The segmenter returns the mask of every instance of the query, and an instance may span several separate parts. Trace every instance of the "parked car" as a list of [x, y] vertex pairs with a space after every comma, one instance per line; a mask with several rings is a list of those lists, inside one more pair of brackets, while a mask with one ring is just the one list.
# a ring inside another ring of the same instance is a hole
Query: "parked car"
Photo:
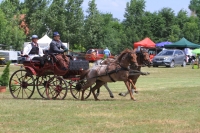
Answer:
[[[86, 52], [85, 59], [89, 61], [89, 62], [93, 62], [97, 60], [105, 58], [104, 57], [104, 52], [103, 54], [104, 49], [90, 49]], [[114, 57], [111, 53], [111, 56], [108, 58], [114, 58]]]
[[181, 50], [177, 49], [168, 49], [164, 50], [159, 53], [154, 57], [152, 61], [153, 63], [153, 67], [164, 66], [169, 67], [173, 67], [177, 65], [180, 65], [184, 67], [186, 66], [186, 57], [185, 53]]

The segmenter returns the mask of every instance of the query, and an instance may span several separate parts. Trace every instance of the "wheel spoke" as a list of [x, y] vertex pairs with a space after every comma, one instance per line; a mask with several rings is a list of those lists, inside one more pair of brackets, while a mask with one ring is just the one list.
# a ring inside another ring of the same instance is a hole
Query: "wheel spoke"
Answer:
[[46, 87], [46, 94], [49, 99], [64, 99], [66, 97], [67, 93], [67, 85], [65, 81], [65, 80], [60, 77], [56, 76], [53, 77], [47, 82]]
[[10, 92], [14, 98], [31, 98], [32, 94], [33, 95], [35, 87], [35, 84], [34, 79], [32, 75], [27, 74], [26, 70], [17, 70], [17, 71], [13, 73], [11, 77], [9, 82], [9, 86]]

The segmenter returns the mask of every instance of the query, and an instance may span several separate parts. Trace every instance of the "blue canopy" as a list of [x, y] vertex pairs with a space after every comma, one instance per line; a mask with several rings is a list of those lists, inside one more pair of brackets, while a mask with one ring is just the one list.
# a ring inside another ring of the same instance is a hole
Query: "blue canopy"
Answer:
[[167, 42], [161, 42], [156, 44], [156, 47], [164, 47], [164, 45], [172, 44], [172, 42], [165, 41]]

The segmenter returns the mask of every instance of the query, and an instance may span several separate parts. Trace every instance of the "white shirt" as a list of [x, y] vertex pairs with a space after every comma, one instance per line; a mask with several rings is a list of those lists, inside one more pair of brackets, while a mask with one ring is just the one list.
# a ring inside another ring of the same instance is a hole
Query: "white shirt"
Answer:
[[[43, 52], [42, 48], [38, 45], [39, 51], [39, 55], [31, 55], [29, 54], [32, 48], [31, 42], [30, 44], [29, 44], [25, 46], [23, 51], [23, 55], [27, 55], [30, 57], [25, 60], [29, 60], [33, 58], [33, 57], [37, 57], [45, 55], [43, 53]], [[32, 43], [33, 43], [33, 42], [32, 41]]]

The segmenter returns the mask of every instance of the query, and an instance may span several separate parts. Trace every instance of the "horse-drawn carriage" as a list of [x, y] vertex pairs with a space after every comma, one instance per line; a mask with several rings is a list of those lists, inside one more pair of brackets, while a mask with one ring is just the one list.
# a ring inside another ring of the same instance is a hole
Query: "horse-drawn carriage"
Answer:
[[[81, 73], [89, 68], [89, 62], [85, 60], [73, 60], [72, 56], [67, 55], [70, 59], [69, 65], [67, 70], [64, 70], [60, 69], [59, 63], [54, 55], [47, 55], [45, 59], [45, 64], [41, 68], [40, 63], [40, 61], [36, 60], [24, 61], [23, 64], [23, 68], [20, 69], [16, 71], [12, 74], [9, 82], [9, 86], [10, 92], [14, 98], [20, 98], [22, 99], [27, 98], [31, 98], [34, 92], [35, 88], [36, 88], [39, 94], [42, 98], [51, 99], [64, 99], [66, 96], [69, 88], [71, 93], [74, 98], [79, 99], [81, 91], [80, 88], [81, 87], [77, 88], [80, 78]], [[91, 95], [90, 89], [88, 89], [85, 94], [85, 98], [87, 98]]]
[[[9, 84], [10, 92], [14, 98], [30, 98], [33, 94], [36, 87], [40, 96], [44, 98], [51, 99], [63, 99], [67, 96], [67, 91], [69, 88], [71, 93], [74, 98], [83, 100], [88, 98], [92, 92], [95, 100], [98, 100], [97, 95], [95, 95], [95, 90], [99, 89], [103, 85], [108, 82], [123, 81], [128, 89], [131, 99], [135, 100], [129, 84], [130, 82], [134, 86], [134, 82], [129, 75], [133, 72], [137, 75], [143, 74], [140, 69], [134, 70], [128, 68], [130, 65], [137, 68], [140, 64], [140, 67], [145, 64], [148, 65], [150, 64], [149, 53], [145, 50], [143, 50], [138, 52], [134, 50], [125, 49], [117, 58], [112, 61], [106, 60], [109, 62], [104, 65], [99, 65], [92, 67], [94, 68], [89, 69], [89, 62], [85, 60], [73, 60], [70, 55], [70, 61], [69, 66], [67, 70], [62, 70], [59, 65], [54, 55], [48, 55], [48, 56], [43, 67], [40, 66], [40, 62], [35, 60], [27, 61], [23, 63], [25, 69], [18, 70], [12, 74]], [[139, 77], [133, 77], [137, 79]]]

